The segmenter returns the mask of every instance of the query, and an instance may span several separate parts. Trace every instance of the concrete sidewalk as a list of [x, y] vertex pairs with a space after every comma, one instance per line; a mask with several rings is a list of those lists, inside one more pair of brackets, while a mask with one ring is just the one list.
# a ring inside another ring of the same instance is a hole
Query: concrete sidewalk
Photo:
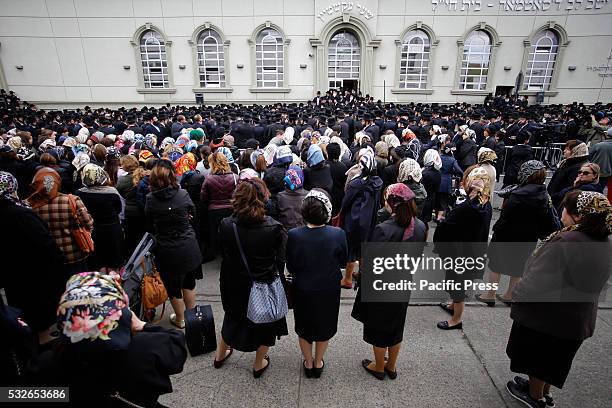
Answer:
[[[189, 358], [182, 373], [173, 377], [174, 393], [161, 397], [160, 402], [173, 407], [373, 407], [516, 407], [523, 406], [510, 397], [505, 388], [506, 382], [513, 377], [505, 349], [511, 325], [508, 307], [487, 308], [478, 304], [467, 305], [464, 322], [464, 331], [443, 332], [435, 327], [436, 322], [446, 319], [446, 314], [436, 306], [413, 306], [408, 309], [404, 339], [398, 365], [398, 379], [378, 381], [365, 372], [359, 363], [364, 358], [373, 358], [371, 347], [363, 341], [361, 324], [350, 317], [355, 292], [344, 290], [337, 335], [333, 338], [326, 356], [326, 368], [320, 379], [306, 379], [301, 368], [301, 357], [291, 311], [287, 317], [290, 335], [282, 338], [270, 351], [271, 367], [258, 381], [252, 378], [251, 369], [254, 353], [235, 352], [222, 369], [213, 369], [213, 353]], [[609, 368], [612, 364], [612, 310], [601, 309], [599, 314], [595, 336], [584, 343], [577, 356], [565, 388], [552, 391], [558, 407], [611, 407], [612, 403]], [[198, 282], [198, 303], [213, 305], [217, 334], [221, 329], [223, 314], [218, 289], [218, 266], [209, 264], [204, 280]], [[163, 321], [168, 327], [167, 313]]]

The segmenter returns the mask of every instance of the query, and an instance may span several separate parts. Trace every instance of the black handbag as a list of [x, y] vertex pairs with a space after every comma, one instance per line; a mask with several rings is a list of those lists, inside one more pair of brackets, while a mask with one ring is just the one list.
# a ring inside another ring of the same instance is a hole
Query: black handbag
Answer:
[[185, 311], [185, 335], [187, 347], [192, 357], [213, 351], [217, 348], [216, 336], [213, 312], [210, 305], [197, 305], [193, 308]]

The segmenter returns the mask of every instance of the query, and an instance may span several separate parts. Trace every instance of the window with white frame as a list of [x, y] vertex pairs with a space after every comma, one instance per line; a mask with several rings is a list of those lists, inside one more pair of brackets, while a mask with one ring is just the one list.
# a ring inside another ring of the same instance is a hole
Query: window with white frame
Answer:
[[284, 81], [284, 50], [283, 39], [280, 33], [276, 30], [272, 28], [265, 28], [257, 35], [255, 48], [256, 54], [256, 83], [257, 87], [270, 88], [278, 88], [283, 87]]
[[339, 88], [343, 86], [343, 80], [359, 80], [360, 74], [360, 47], [357, 38], [351, 32], [343, 31], [335, 34], [330, 40], [328, 50], [328, 79], [330, 88]]
[[199, 35], [197, 41], [197, 56], [199, 80], [201, 88], [225, 87], [225, 67], [223, 43], [220, 36], [215, 30], [209, 29], [205, 29]]
[[557, 35], [551, 30], [545, 30], [538, 33], [533, 40], [529, 53], [523, 90], [531, 90], [546, 91], [550, 89], [553, 73], [559, 49], [559, 40]]
[[153, 30], [146, 30], [140, 38], [140, 54], [142, 67], [144, 88], [170, 88], [169, 80], [166, 47], [165, 42], [161, 34]]
[[479, 30], [474, 30], [467, 38], [464, 42], [459, 81], [459, 85], [460, 89], [469, 90], [486, 90], [492, 46], [490, 37], [485, 31]]
[[408, 32], [403, 40], [401, 48], [399, 88], [410, 89], [425, 89], [427, 85], [430, 54], [430, 40], [428, 35], [422, 30], [413, 30]]

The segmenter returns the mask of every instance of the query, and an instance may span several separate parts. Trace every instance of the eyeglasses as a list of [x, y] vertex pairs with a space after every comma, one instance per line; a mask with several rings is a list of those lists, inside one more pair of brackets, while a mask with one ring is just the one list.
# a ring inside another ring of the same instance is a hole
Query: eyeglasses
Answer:
[[591, 175], [594, 173], [587, 171], [579, 171], [579, 173], [577, 174], [584, 175]]

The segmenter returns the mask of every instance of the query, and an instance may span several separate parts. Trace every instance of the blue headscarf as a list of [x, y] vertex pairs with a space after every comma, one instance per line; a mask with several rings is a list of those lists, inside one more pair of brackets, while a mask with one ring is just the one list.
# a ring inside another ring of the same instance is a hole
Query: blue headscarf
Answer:
[[324, 157], [321, 148], [317, 145], [311, 145], [308, 150], [307, 157], [307, 162], [309, 167], [312, 167], [324, 161]]

